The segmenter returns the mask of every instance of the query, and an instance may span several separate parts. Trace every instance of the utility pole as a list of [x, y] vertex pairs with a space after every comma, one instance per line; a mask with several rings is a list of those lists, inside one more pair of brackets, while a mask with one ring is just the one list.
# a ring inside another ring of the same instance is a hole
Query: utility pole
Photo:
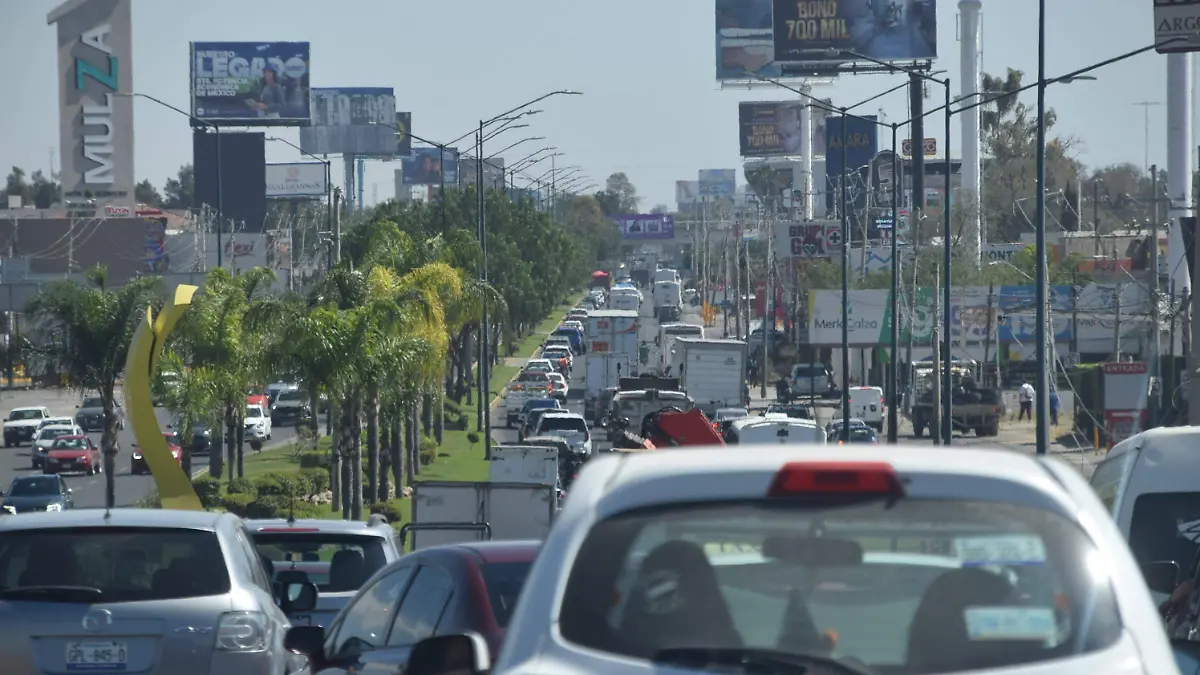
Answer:
[[933, 366], [933, 392], [932, 421], [937, 421], [930, 428], [933, 445], [941, 445], [943, 440], [941, 420], [942, 413], [941, 362], [941, 343], [939, 339], [941, 324], [939, 314], [940, 299], [937, 290], [940, 286], [940, 267], [935, 270], [935, 287], [933, 295], [933, 320], [931, 332], [931, 338]]
[[[767, 245], [764, 286], [765, 297], [763, 299], [763, 317], [761, 325], [762, 334], [761, 353], [761, 381], [760, 396], [765, 400], [767, 396], [767, 385], [769, 377], [770, 359], [769, 352], [771, 341], [771, 335], [774, 331], [774, 316], [773, 305], [774, 295], [772, 285], [772, 269], [771, 265], [773, 236], [766, 236]], [[778, 212], [778, 201], [773, 211], [773, 215]], [[773, 222], [771, 232], [777, 224]]]
[[1092, 201], [1093, 221], [1094, 251], [1094, 256], [1099, 256], [1101, 250], [1098, 214], [1099, 192], [1099, 180], [1093, 179], [1092, 185], [1093, 191]]
[[341, 207], [343, 199], [342, 192], [340, 187], [335, 187], [333, 201], [334, 215], [333, 220], [331, 267], [340, 263], [341, 259]]
[[1123, 286], [1119, 281], [1116, 286], [1116, 291], [1114, 300], [1115, 308], [1114, 333], [1114, 361], [1119, 362], [1121, 359], [1121, 315], [1122, 303], [1121, 299]]
[[[1152, 406], [1156, 417], [1161, 414], [1161, 346], [1160, 281], [1159, 230], [1160, 226], [1159, 207], [1158, 172], [1155, 164], [1151, 169], [1152, 192], [1153, 196], [1152, 205], [1151, 244], [1149, 252], [1151, 259], [1151, 281], [1149, 297], [1151, 304], [1152, 357], [1150, 367], [1150, 373], [1158, 393], [1157, 397]], [[1151, 424], [1156, 424], [1158, 420], [1153, 420]], [[1118, 295], [1118, 306], [1120, 301]]]
[[[1149, 116], [1149, 111], [1150, 107], [1159, 106], [1163, 103], [1156, 101], [1142, 101], [1133, 103], [1134, 105], [1143, 107], [1144, 115], [1144, 168], [1150, 169], [1149, 156], [1149, 129], [1150, 125]], [[1157, 198], [1157, 193], [1154, 194]]]

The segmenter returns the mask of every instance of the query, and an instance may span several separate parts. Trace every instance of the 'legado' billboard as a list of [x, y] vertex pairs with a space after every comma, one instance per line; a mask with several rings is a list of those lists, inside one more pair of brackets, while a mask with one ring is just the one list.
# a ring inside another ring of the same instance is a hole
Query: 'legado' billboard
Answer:
[[59, 114], [62, 192], [65, 201], [93, 199], [97, 205], [133, 206], [134, 201], [133, 114], [131, 99], [127, 96], [132, 90], [131, 0], [88, 0], [82, 3], [65, 2], [47, 16], [47, 24], [57, 24], [60, 110]]
[[192, 42], [191, 47], [191, 85], [192, 115], [199, 120], [238, 126], [307, 126], [310, 122], [310, 73], [309, 42], [248, 43], [244, 42]]

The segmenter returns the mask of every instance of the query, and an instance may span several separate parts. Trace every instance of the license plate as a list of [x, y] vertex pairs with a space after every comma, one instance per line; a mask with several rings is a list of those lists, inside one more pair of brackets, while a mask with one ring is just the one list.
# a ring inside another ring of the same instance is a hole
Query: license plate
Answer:
[[85, 641], [83, 642], [69, 642], [66, 647], [66, 668], [70, 671], [82, 671], [117, 672], [126, 670], [128, 653], [126, 643], [113, 641]]

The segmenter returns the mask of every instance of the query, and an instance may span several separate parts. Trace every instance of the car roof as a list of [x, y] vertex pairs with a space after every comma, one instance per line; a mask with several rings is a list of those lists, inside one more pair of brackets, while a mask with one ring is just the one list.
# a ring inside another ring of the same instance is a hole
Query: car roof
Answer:
[[548, 445], [552, 444], [557, 445], [561, 444], [570, 446], [564, 437], [545, 434], [544, 435], [532, 436], [527, 437], [518, 444], [523, 445], [539, 445], [537, 444]]
[[454, 544], [450, 546], [475, 555], [482, 564], [513, 562], [532, 562], [540, 549], [542, 541], [538, 540], [496, 540], [492, 541], [469, 542]]
[[55, 440], [85, 439], [90, 438], [86, 435], [80, 434], [73, 434], [60, 436]]
[[74, 429], [76, 425], [72, 422], [73, 423], [62, 422], [64, 423], [56, 423], [44, 425], [42, 428], [43, 431], [47, 430], [70, 429]]
[[310, 532], [314, 530], [325, 533], [352, 534], [386, 537], [390, 534], [381, 526], [373, 526], [361, 521], [330, 520], [318, 519], [296, 519], [292, 521], [285, 519], [251, 519], [245, 521], [248, 528], [252, 533], [268, 530], [272, 533], [282, 533], [290, 530], [299, 533]]
[[0, 530], [18, 530], [84, 527], [141, 527], [215, 531], [223, 520], [238, 519], [234, 515], [222, 512], [163, 509], [119, 508], [108, 510], [97, 508], [83, 508], [54, 512], [11, 515], [0, 518]]
[[25, 411], [40, 411], [45, 409], [45, 406], [23, 406], [12, 408], [10, 412]]
[[571, 412], [566, 409], [548, 409], [546, 413], [543, 413], [543, 418], [551, 417], [560, 418], [576, 418], [583, 419], [582, 414]]

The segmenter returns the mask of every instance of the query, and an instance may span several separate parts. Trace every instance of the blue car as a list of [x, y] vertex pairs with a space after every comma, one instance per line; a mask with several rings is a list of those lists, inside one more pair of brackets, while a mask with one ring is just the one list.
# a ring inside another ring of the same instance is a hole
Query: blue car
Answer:
[[556, 329], [551, 335], [554, 335], [566, 337], [569, 341], [573, 352], [578, 355], [583, 353], [584, 345], [584, 335], [582, 331], [574, 328], [565, 327]]

